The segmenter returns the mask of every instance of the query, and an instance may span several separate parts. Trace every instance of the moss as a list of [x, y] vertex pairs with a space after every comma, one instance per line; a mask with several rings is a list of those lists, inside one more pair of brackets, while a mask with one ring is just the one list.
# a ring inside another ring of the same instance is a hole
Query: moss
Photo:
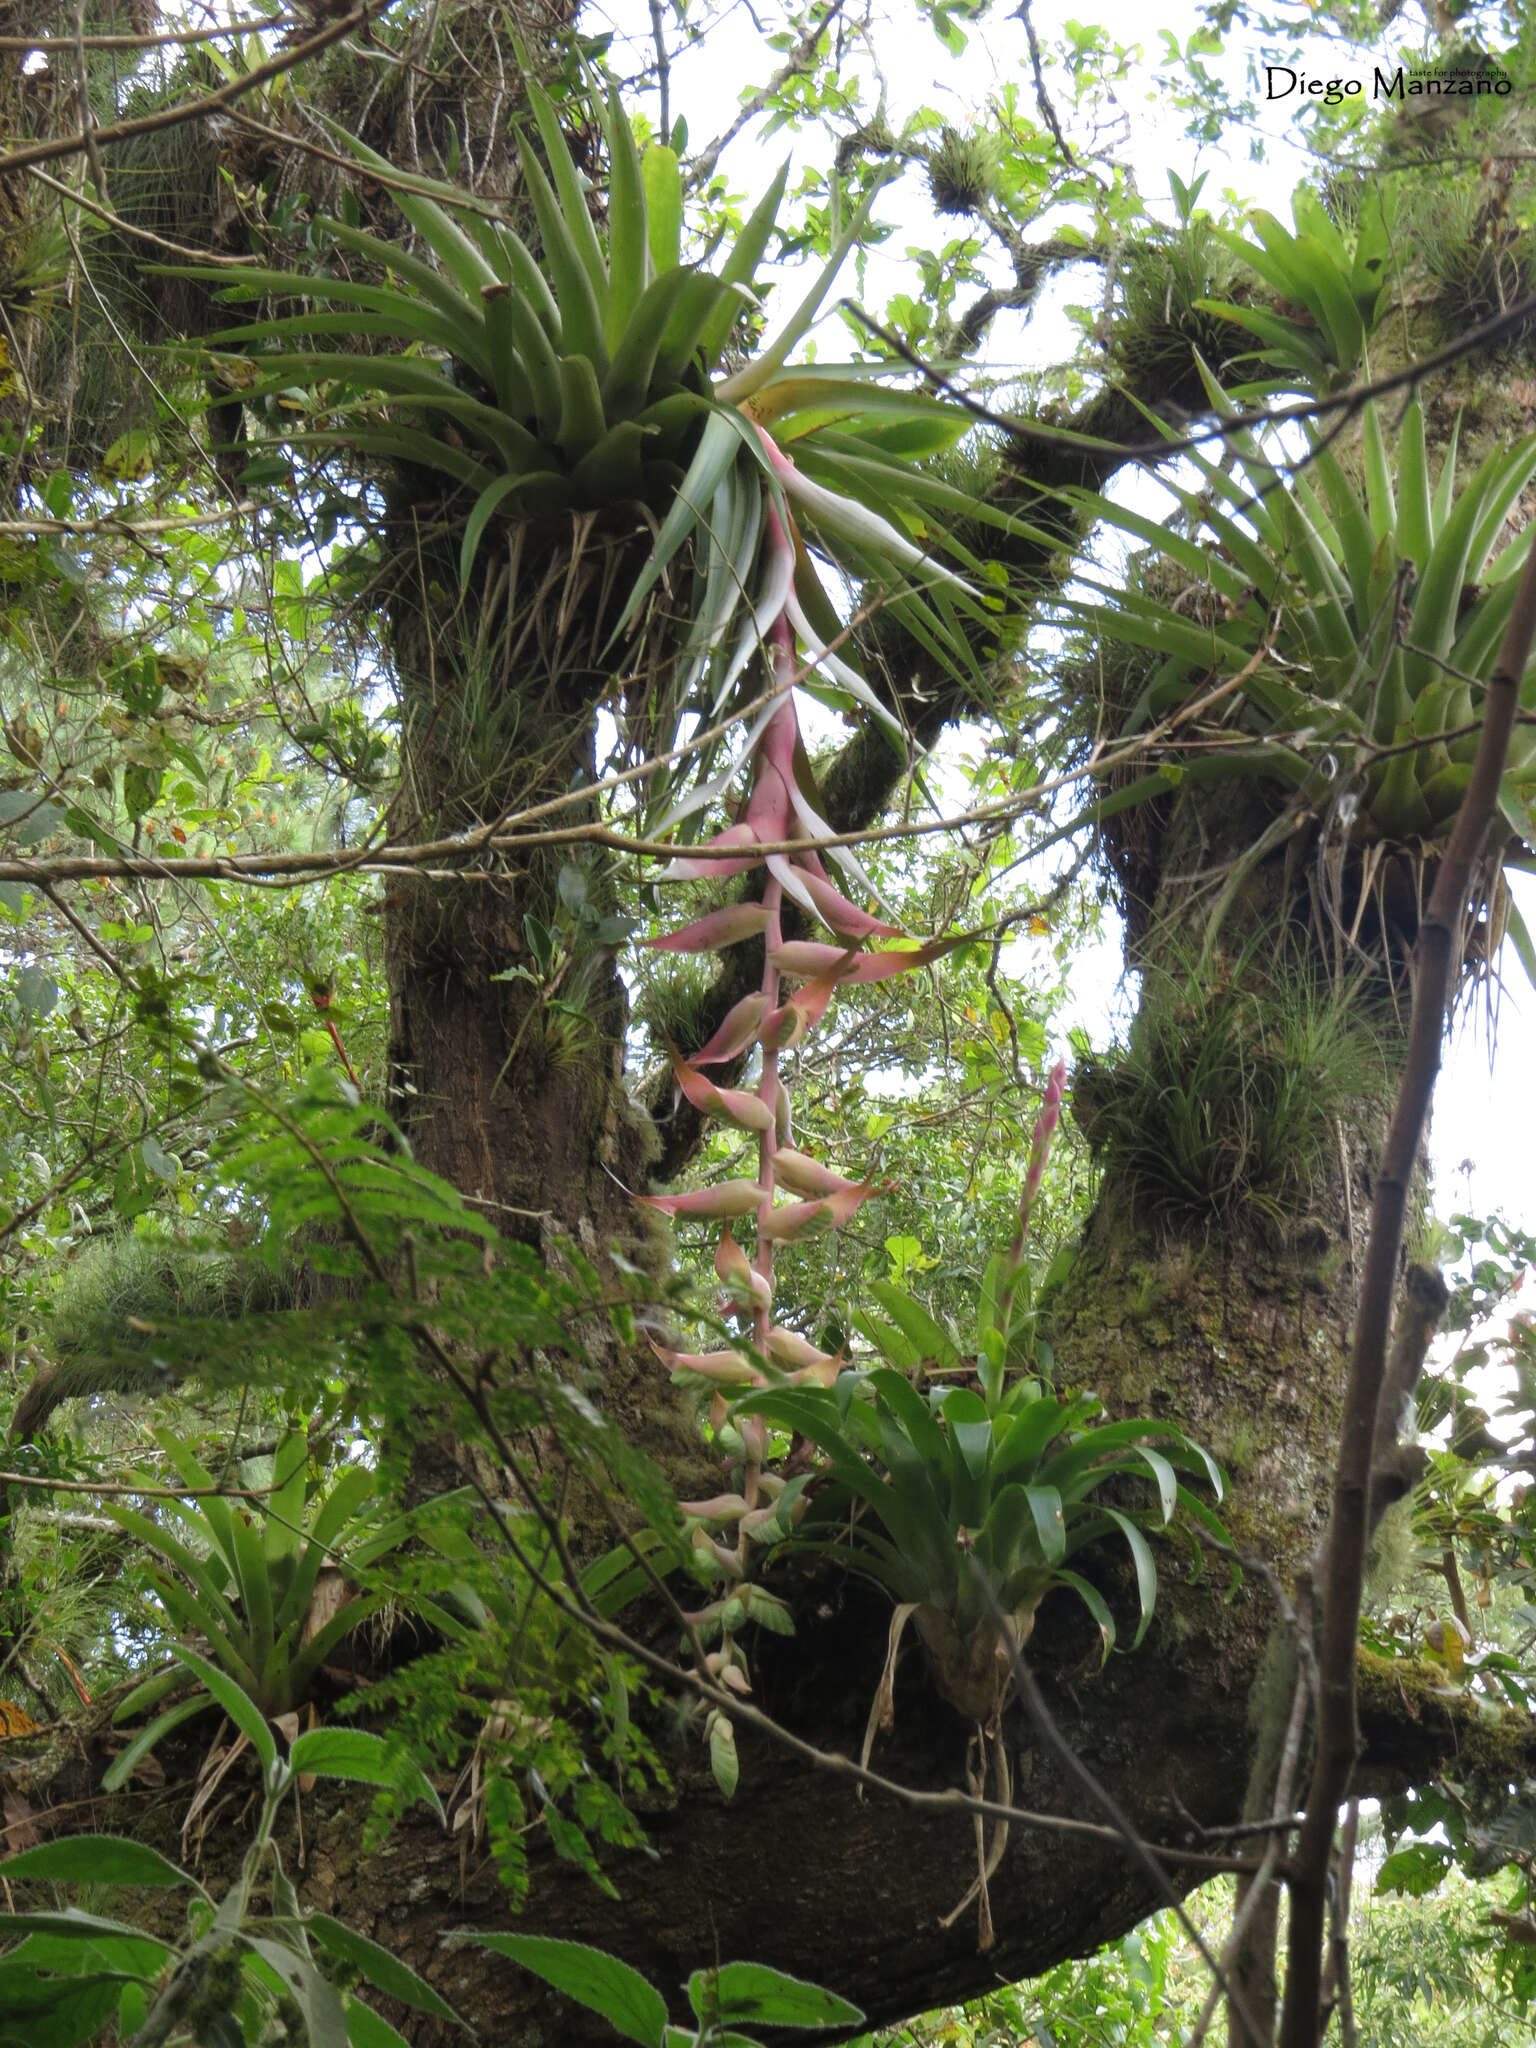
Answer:
[[[1315, 1279], [1336, 1249], [1333, 1231], [1307, 1213], [1317, 1184], [1337, 1169], [1336, 1118], [1365, 1100], [1387, 1096], [1388, 1074], [1373, 1020], [1302, 961], [1275, 960], [1273, 938], [1260, 934], [1233, 960], [1153, 971], [1129, 1046], [1108, 1060], [1085, 1067], [1074, 1095], [1073, 1109], [1095, 1153], [1141, 1206], [1167, 1217], [1229, 1218], [1241, 1211], [1274, 1225], [1296, 1217], [1288, 1232]], [[1152, 1277], [1126, 1311], [1134, 1318], [1147, 1315], [1166, 1283]]]

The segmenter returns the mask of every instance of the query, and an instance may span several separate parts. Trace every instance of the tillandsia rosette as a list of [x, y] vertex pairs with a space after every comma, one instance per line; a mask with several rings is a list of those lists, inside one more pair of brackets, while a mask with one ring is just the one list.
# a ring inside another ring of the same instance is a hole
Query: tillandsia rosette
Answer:
[[453, 520], [461, 588], [489, 593], [524, 539], [568, 521], [640, 513], [636, 553], [608, 617], [608, 659], [620, 673], [653, 601], [666, 600], [671, 657], [650, 679], [643, 727], [653, 756], [645, 829], [668, 831], [719, 796], [740, 762], [713, 776], [718, 740], [701, 742], [682, 771], [666, 759], [686, 719], [728, 723], [754, 656], [787, 610], [809, 662], [800, 686], [840, 711], [875, 716], [901, 741], [901, 725], [850, 645], [823, 571], [858, 585], [942, 668], [974, 683], [1000, 608], [999, 575], [948, 531], [959, 522], [1023, 534], [1029, 529], [934, 472], [928, 460], [953, 448], [973, 424], [965, 408], [916, 388], [904, 361], [789, 364], [866, 225], [884, 179], [877, 174], [848, 215], [813, 283], [776, 334], [743, 365], [719, 375], [722, 358], [760, 302], [763, 266], [786, 188], [786, 163], [714, 268], [685, 260], [684, 181], [676, 153], [654, 142], [641, 152], [615, 91], [593, 109], [606, 146], [605, 218], [599, 224], [548, 95], [525, 79], [526, 118], [516, 142], [526, 242], [503, 204], [394, 167], [355, 138], [333, 129], [334, 141], [399, 209], [418, 246], [407, 249], [344, 218], [318, 221], [322, 268], [177, 269], [219, 287], [222, 300], [302, 305], [222, 330], [203, 366], [266, 433], [250, 443], [252, 475], [265, 476], [275, 449], [338, 453], [410, 479], [468, 504]]
[[[1307, 461], [1292, 465], [1247, 432], [1232, 431], [1230, 468], [1191, 450], [1199, 486], [1176, 493], [1181, 517], [1163, 525], [1093, 494], [1080, 495], [1081, 508], [1155, 550], [1201, 597], [1197, 605], [1144, 587], [1120, 594], [1084, 578], [1110, 601], [1070, 600], [1065, 609], [1109, 647], [1131, 650], [1140, 684], [1117, 720], [1118, 741], [1179, 729], [1164, 745], [1164, 765], [1132, 777], [1092, 807], [1100, 820], [1164, 794], [1183, 779], [1257, 778], [1284, 793], [1273, 818], [1225, 886], [1217, 917], [1258, 860], [1313, 821], [1358, 848], [1431, 855], [1448, 833], [1468, 784], [1481, 720], [1481, 697], [1515, 599], [1533, 528], [1509, 535], [1509, 520], [1536, 469], [1536, 436], [1491, 453], [1458, 488], [1456, 431], [1432, 484], [1418, 399], [1405, 408], [1393, 456], [1375, 404], [1362, 408], [1358, 483], [1321, 429], [1310, 430]], [[1499, 795], [1508, 858], [1529, 858], [1536, 790], [1536, 729], [1526, 717], [1516, 731]], [[1529, 969], [1536, 955], [1517, 910], [1507, 904], [1509, 928]], [[1231, 414], [1231, 396], [1206, 372], [1212, 408]], [[1522, 687], [1522, 711], [1536, 713], [1536, 673]]]

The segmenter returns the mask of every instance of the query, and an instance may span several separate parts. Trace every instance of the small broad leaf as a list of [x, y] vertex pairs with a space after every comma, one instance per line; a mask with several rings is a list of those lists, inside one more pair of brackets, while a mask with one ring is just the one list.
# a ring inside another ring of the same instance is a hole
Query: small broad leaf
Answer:
[[1438, 1845], [1418, 1841], [1385, 1858], [1377, 1875], [1375, 1890], [1380, 1894], [1401, 1893], [1414, 1897], [1421, 1897], [1436, 1889], [1444, 1878], [1451, 1864], [1451, 1851]]
[[404, 2036], [379, 2014], [356, 1998], [349, 1996], [346, 2000], [346, 2014], [350, 2048], [410, 2048]]
[[325, 1727], [303, 1733], [290, 1745], [289, 1768], [296, 1774], [332, 1777], [383, 1787], [410, 1789], [442, 1818], [444, 1812], [437, 1793], [418, 1765], [382, 1738], [362, 1730]]
[[711, 1717], [709, 1733], [709, 1746], [711, 1770], [718, 1787], [727, 1800], [732, 1797], [739, 1781], [740, 1768], [733, 1727], [727, 1716], [716, 1711]]
[[279, 1942], [246, 1936], [245, 1943], [280, 1979], [284, 1988], [298, 2005], [307, 2024], [307, 2048], [350, 2048], [348, 2020], [339, 1992], [305, 1956]]
[[830, 1991], [762, 1964], [733, 1961], [714, 1970], [694, 1972], [687, 1989], [695, 2013], [702, 2018], [712, 2006], [714, 2017], [721, 2023], [815, 2028], [856, 2025], [863, 2016], [861, 2010]]
[[122, 1979], [104, 1974], [61, 1978], [41, 1975], [23, 1962], [0, 1961], [0, 2048], [79, 2048], [100, 2035], [118, 2007], [123, 1988]]
[[666, 2005], [659, 1992], [640, 1974], [619, 1959], [586, 1944], [547, 1937], [461, 1930], [459, 1938], [496, 1950], [551, 1984], [554, 1988], [604, 2017], [625, 2039], [642, 2044], [642, 2048], [660, 2048], [667, 2022]]
[[78, 1835], [59, 1838], [24, 1851], [0, 1863], [0, 1877], [6, 1880], [131, 1885], [160, 1888], [192, 1885], [195, 1881], [151, 1846], [112, 1835]]
[[35, 966], [23, 966], [14, 971], [11, 982], [11, 991], [18, 1005], [27, 1017], [40, 1019], [47, 1017], [56, 1004], [59, 994], [59, 985], [45, 970]]

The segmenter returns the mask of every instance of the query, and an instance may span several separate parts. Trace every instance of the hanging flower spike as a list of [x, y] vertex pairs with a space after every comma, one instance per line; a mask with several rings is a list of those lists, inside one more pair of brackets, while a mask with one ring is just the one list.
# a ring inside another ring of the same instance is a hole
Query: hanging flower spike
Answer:
[[1021, 1257], [1031, 1213], [1042, 1179], [1061, 1111], [1067, 1070], [1065, 1059], [1059, 1059], [1051, 1070], [1033, 1134], [1028, 1167], [1021, 1197], [1019, 1226], [1012, 1250], [1015, 1258]]

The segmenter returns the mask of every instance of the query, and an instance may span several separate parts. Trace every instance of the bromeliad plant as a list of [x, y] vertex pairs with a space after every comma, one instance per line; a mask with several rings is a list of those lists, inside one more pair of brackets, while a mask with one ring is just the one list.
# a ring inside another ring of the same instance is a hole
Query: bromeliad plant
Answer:
[[1265, 210], [1253, 211], [1249, 236], [1219, 228], [1212, 231], [1228, 250], [1259, 277], [1277, 301], [1305, 319], [1290, 317], [1270, 308], [1216, 299], [1198, 300], [1196, 309], [1241, 324], [1264, 344], [1255, 360], [1270, 375], [1259, 389], [1301, 388], [1322, 393], [1348, 384], [1365, 363], [1368, 342], [1380, 318], [1386, 288], [1391, 279], [1392, 227], [1390, 207], [1379, 188], [1365, 196], [1348, 236], [1311, 188], [1302, 184], [1292, 195], [1294, 232]]
[[[184, 1636], [203, 1645], [209, 1658], [267, 1720], [291, 1713], [308, 1700], [323, 1665], [340, 1642], [385, 1603], [386, 1594], [349, 1583], [345, 1574], [365, 1571], [402, 1544], [417, 1526], [411, 1514], [386, 1518], [377, 1500], [376, 1474], [351, 1465], [317, 1499], [307, 1500], [308, 1443], [303, 1432], [286, 1434], [274, 1454], [271, 1490], [259, 1511], [220, 1493], [216, 1478], [166, 1429], [156, 1439], [191, 1497], [162, 1502], [181, 1534], [118, 1502], [103, 1508], [107, 1515], [158, 1559], [148, 1575], [170, 1620]], [[202, 1687], [156, 1716], [114, 1763], [107, 1782], [122, 1783], [135, 1763], [174, 1727], [215, 1702]], [[185, 1659], [134, 1688], [115, 1711], [118, 1723], [136, 1718], [186, 1683]], [[137, 1473], [147, 1490], [161, 1490], [151, 1474]]]
[[[1040, 1603], [1055, 1585], [1073, 1589], [1095, 1619], [1106, 1656], [1117, 1638], [1112, 1611], [1099, 1589], [1068, 1562], [1090, 1545], [1114, 1537], [1129, 1548], [1138, 1588], [1140, 1642], [1153, 1612], [1158, 1572], [1142, 1526], [1149, 1520], [1166, 1525], [1180, 1506], [1220, 1536], [1222, 1525], [1179, 1475], [1198, 1472], [1220, 1497], [1222, 1477], [1211, 1459], [1180, 1430], [1142, 1418], [1107, 1423], [1093, 1394], [1052, 1394], [1037, 1377], [1008, 1377], [1030, 1216], [1061, 1109], [1066, 1068], [1059, 1062], [1050, 1075], [1034, 1137], [1014, 1243], [989, 1263], [970, 1355], [979, 1389], [943, 1384], [962, 1364], [961, 1347], [918, 1303], [891, 1286], [878, 1291], [889, 1320], [865, 1317], [859, 1323], [888, 1362], [865, 1370], [822, 1359], [787, 1383], [746, 1393], [731, 1412], [742, 1437], [762, 1450], [765, 1425], [791, 1434], [820, 1452], [824, 1479], [793, 1535], [794, 1546], [841, 1556], [895, 1599], [886, 1664], [872, 1703], [864, 1746], [866, 1762], [877, 1730], [893, 1721], [895, 1664], [908, 1622], [916, 1623], [940, 1692], [973, 1723], [972, 1785], [1007, 1804], [1012, 1780], [1000, 1720]], [[1007, 1828], [998, 1828], [989, 1848], [978, 1831], [978, 1877], [950, 1919], [977, 1897], [981, 1945], [992, 1940], [987, 1884], [1006, 1846]], [[727, 1498], [696, 1507], [702, 1517], [747, 1521], [746, 1502]], [[1127, 1499], [1127, 1482], [1152, 1481], [1155, 1501], [1144, 1508]], [[773, 1536], [788, 1534], [777, 1502], [763, 1522]], [[908, 1375], [924, 1369], [938, 1381], [925, 1395]]]
[[[1144, 1419], [1100, 1423], [1101, 1405], [1093, 1394], [1056, 1395], [1037, 1378], [1007, 1376], [1030, 1216], [1065, 1093], [1065, 1064], [1051, 1072], [1034, 1137], [1014, 1243], [990, 1262], [981, 1292], [974, 1343], [963, 1349], [918, 1303], [892, 1286], [879, 1290], [890, 1319], [859, 1318], [887, 1363], [867, 1370], [843, 1370], [832, 1386], [803, 1383], [752, 1393], [734, 1411], [798, 1434], [824, 1452], [832, 1483], [820, 1491], [795, 1540], [828, 1547], [841, 1526], [853, 1564], [887, 1589], [898, 1602], [887, 1681], [876, 1711], [886, 1717], [895, 1651], [908, 1619], [914, 1619], [930, 1653], [937, 1684], [959, 1711], [992, 1727], [1011, 1686], [1014, 1654], [1030, 1637], [1039, 1603], [1054, 1584], [1067, 1584], [1081, 1597], [1099, 1629], [1106, 1656], [1117, 1638], [1113, 1616], [1101, 1593], [1066, 1562], [1090, 1543], [1118, 1533], [1131, 1551], [1140, 1601], [1139, 1644], [1154, 1611], [1157, 1571], [1140, 1524], [1150, 1513], [1164, 1525], [1181, 1505], [1214, 1530], [1220, 1525], [1177, 1475], [1196, 1470], [1221, 1498], [1221, 1474], [1207, 1454], [1176, 1428]], [[1156, 1509], [1124, 1508], [1095, 1498], [1109, 1480], [1150, 1476], [1156, 1487]], [[914, 1348], [937, 1383], [924, 1396], [912, 1382]], [[963, 1365], [974, 1365], [977, 1388], [941, 1383]]]
[[[1106, 643], [1132, 648], [1150, 672], [1117, 724], [1127, 740], [1178, 714], [1187, 719], [1172, 777], [1260, 776], [1290, 787], [1290, 799], [1228, 882], [1223, 902], [1230, 901], [1254, 862], [1319, 816], [1378, 865], [1385, 851], [1413, 847], [1429, 854], [1449, 830], [1467, 785], [1477, 741], [1481, 687], [1494, 661], [1532, 529], [1500, 545], [1508, 517], [1536, 469], [1536, 437], [1490, 455], [1458, 491], [1455, 435], [1432, 485], [1421, 410], [1416, 399], [1406, 410], [1393, 464], [1375, 405], [1362, 410], [1363, 492], [1318, 433], [1306, 466], [1288, 475], [1250, 434], [1231, 435], [1238, 460], [1230, 472], [1198, 454], [1199, 488], [1178, 493], [1185, 531], [1172, 530], [1090, 493], [1078, 502], [1136, 540], [1149, 543], [1200, 591], [1201, 605], [1169, 602], [1147, 588], [1072, 608]], [[1526, 722], [1516, 733], [1501, 793], [1502, 815], [1516, 841], [1530, 839], [1536, 782], [1536, 728]], [[1096, 807], [1102, 817], [1168, 791], [1170, 770], [1141, 775]], [[1231, 412], [1231, 397], [1207, 375], [1212, 406]], [[1530, 944], [1511, 909], [1511, 929], [1528, 957]], [[1522, 693], [1525, 710], [1536, 709], [1535, 676]]]
[[[786, 1607], [751, 1578], [752, 1554], [784, 1536], [803, 1507], [804, 1478], [788, 1481], [766, 1470], [767, 1429], [761, 1417], [729, 1409], [729, 1396], [752, 1387], [833, 1383], [844, 1364], [773, 1318], [776, 1247], [846, 1223], [876, 1188], [872, 1179], [854, 1182], [796, 1148], [781, 1058], [820, 1023], [841, 984], [878, 982], [935, 960], [958, 939], [868, 947], [870, 939], [900, 940], [899, 930], [859, 906], [833, 883], [817, 843], [866, 896], [877, 892], [851, 851], [831, 845], [796, 713], [795, 613], [787, 600], [767, 629], [769, 705], [754, 727], [749, 761], [750, 787], [738, 819], [706, 845], [671, 862], [657, 879], [673, 883], [766, 868], [762, 899], [719, 909], [646, 944], [671, 952], [708, 952], [760, 936], [766, 956], [760, 989], [736, 1004], [707, 1043], [688, 1058], [672, 1053], [678, 1089], [699, 1111], [757, 1139], [758, 1175], [643, 1201], [671, 1215], [719, 1221], [723, 1226], [714, 1264], [727, 1312], [741, 1327], [738, 1343], [707, 1354], [657, 1349], [676, 1381], [710, 1391], [712, 1423], [723, 1444], [740, 1457], [738, 1488], [708, 1501], [686, 1503], [700, 1570], [726, 1589], [691, 1619], [697, 1629], [722, 1635], [708, 1662], [713, 1676], [740, 1693], [751, 1684], [737, 1633], [747, 1620], [784, 1632], [792, 1625]], [[729, 1794], [737, 1779], [730, 1717], [716, 1710], [707, 1725], [716, 1777]], [[702, 1069], [755, 1054], [762, 1060], [756, 1088], [719, 1087]], [[783, 929], [786, 899], [827, 931], [826, 940], [788, 940]], [[770, 507], [769, 533], [787, 592], [796, 543]], [[756, 1235], [750, 1260], [730, 1226], [749, 1217]], [[735, 1543], [720, 1540], [734, 1525]]]
[[[340, 130], [335, 140], [386, 187], [427, 254], [412, 254], [341, 219], [320, 223], [338, 263], [334, 274], [195, 270], [230, 302], [262, 296], [311, 306], [228, 329], [215, 338], [221, 378], [251, 406], [282, 396], [281, 443], [348, 449], [415, 476], [430, 472], [458, 502], [460, 582], [492, 590], [515, 580], [520, 533], [592, 514], [601, 520], [640, 506], [654, 534], [607, 618], [610, 650], [640, 627], [666, 576], [667, 660], [654, 666], [643, 707], [624, 697], [635, 743], [664, 754], [686, 712], [717, 723], [773, 622], [788, 611], [811, 664], [803, 687], [844, 711], [857, 704], [894, 726], [851, 651], [827, 652], [843, 628], [806, 543], [842, 575], [864, 584], [916, 640], [951, 671], [977, 678], [973, 640], [995, 613], [936, 551], [985, 581], [982, 566], [935, 523], [947, 516], [1016, 527], [919, 464], [954, 445], [971, 423], [964, 409], [889, 381], [903, 364], [787, 365], [868, 222], [879, 180], [852, 213], [815, 282], [775, 337], [741, 368], [715, 375], [742, 314], [758, 306], [759, 274], [786, 186], [786, 163], [715, 270], [683, 261], [683, 183], [677, 155], [659, 143], [640, 153], [615, 91], [596, 112], [608, 150], [606, 222], [597, 224], [548, 95], [526, 80], [532, 131], [517, 141], [526, 203], [538, 228], [536, 256], [497, 207], [439, 181], [403, 173]], [[651, 779], [650, 829], [659, 831], [671, 794], [664, 762]], [[346, 348], [359, 335], [372, 338], [377, 352]], [[342, 272], [345, 259], [372, 273], [358, 280]], [[698, 800], [720, 794], [734, 767]]]

